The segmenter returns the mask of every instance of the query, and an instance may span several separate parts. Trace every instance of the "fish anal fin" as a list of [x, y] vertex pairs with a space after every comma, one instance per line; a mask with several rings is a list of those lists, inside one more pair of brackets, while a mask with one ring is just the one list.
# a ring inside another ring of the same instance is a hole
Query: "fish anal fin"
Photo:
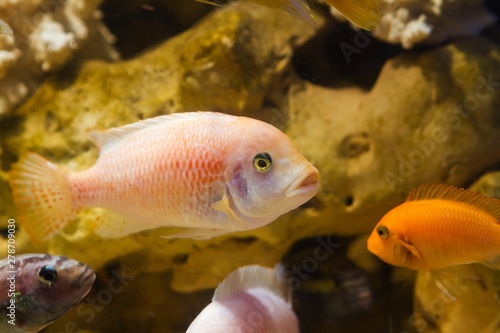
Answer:
[[471, 205], [484, 211], [492, 215], [500, 224], [500, 200], [486, 196], [474, 191], [443, 184], [425, 184], [410, 192], [408, 196], [407, 201], [429, 200], [436, 199], [455, 201]]
[[484, 281], [484, 278], [477, 265], [459, 265], [457, 266], [452, 266], [431, 272], [432, 276], [440, 290], [450, 299], [454, 300], [467, 289], [467, 283], [474, 281]]
[[100, 208], [95, 208], [97, 215], [91, 224], [91, 230], [97, 235], [103, 238], [119, 238], [143, 231], [153, 229], [161, 226], [153, 221], [146, 218], [141, 219], [137, 218], [132, 215], [127, 215], [118, 213], [111, 210]]
[[288, 290], [286, 281], [282, 279], [280, 271], [276, 269], [255, 265], [251, 265], [247, 266], [241, 267], [232, 272], [219, 284], [214, 293], [212, 301], [221, 301], [240, 291], [247, 290], [253, 288], [263, 288], [272, 291], [284, 299], [288, 298]]
[[209, 239], [218, 236], [228, 233], [228, 230], [221, 229], [207, 228], [196, 228], [174, 227], [166, 227], [165, 229], [167, 234], [161, 237], [166, 239], [181, 238], [187, 238], [201, 240]]

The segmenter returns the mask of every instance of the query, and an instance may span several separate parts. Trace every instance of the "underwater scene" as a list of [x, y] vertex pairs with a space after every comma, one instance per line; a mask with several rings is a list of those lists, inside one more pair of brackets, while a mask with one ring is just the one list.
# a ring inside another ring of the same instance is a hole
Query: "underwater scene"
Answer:
[[493, 0], [142, 0], [0, 0], [0, 333], [46, 332], [51, 333], [159, 332], [168, 333], [500, 333], [500, 2]]

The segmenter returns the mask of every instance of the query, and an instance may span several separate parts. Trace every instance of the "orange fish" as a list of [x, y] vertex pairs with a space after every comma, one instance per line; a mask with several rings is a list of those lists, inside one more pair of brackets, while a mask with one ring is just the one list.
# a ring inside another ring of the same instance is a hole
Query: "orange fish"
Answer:
[[487, 197], [475, 192], [446, 185], [423, 185], [410, 193], [406, 202], [389, 211], [376, 226], [368, 240], [368, 250], [384, 261], [390, 264], [417, 270], [428, 270], [433, 271], [453, 266], [474, 263], [480, 263], [494, 269], [500, 269], [500, 200]]
[[159, 227], [174, 227], [168, 237], [208, 238], [235, 231], [254, 229], [265, 225], [312, 198], [319, 190], [318, 171], [300, 153], [288, 137], [272, 125], [254, 119], [211, 112], [189, 112], [157, 117], [106, 131], [92, 131], [91, 138], [101, 149], [99, 158], [91, 168], [78, 172], [73, 172], [49, 162], [34, 153], [25, 154], [13, 167], [10, 174], [10, 183], [21, 223], [34, 241], [43, 242], [52, 237], [84, 207], [103, 207], [92, 231], [104, 238], [115, 238]]

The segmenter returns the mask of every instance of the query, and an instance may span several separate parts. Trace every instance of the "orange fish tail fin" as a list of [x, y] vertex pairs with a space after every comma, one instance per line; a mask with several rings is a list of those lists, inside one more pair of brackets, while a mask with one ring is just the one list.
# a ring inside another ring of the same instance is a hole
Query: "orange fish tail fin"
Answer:
[[19, 162], [13, 165], [10, 175], [9, 183], [12, 190], [15, 204], [17, 208], [19, 221], [34, 242], [39, 243], [43, 243], [55, 235], [76, 213], [72, 207], [72, 198], [67, 170], [46, 160], [42, 157], [33, 153], [28, 153], [20, 158]]

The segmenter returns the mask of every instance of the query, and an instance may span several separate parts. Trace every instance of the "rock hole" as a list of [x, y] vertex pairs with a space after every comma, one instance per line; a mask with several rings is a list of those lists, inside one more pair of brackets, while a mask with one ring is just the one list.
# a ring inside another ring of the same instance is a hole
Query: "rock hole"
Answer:
[[340, 144], [339, 149], [339, 155], [342, 157], [352, 158], [357, 157], [362, 154], [369, 151], [371, 143], [368, 133], [364, 132], [355, 134], [351, 134], [345, 137]]
[[118, 0], [111, 0], [109, 1], [104, 1], [100, 8], [103, 13], [103, 19], [106, 26], [113, 34], [116, 38], [115, 47], [124, 59], [130, 58], [146, 49], [175, 35], [187, 29], [209, 12], [216, 7], [193, 1], [161, 1], [157, 0], [149, 1], [146, 6], [142, 1], [134, 1], [126, 2]]
[[239, 243], [246, 245], [252, 244], [258, 240], [258, 238], [253, 236], [249, 236], [251, 237], [235, 237], [235, 240]]
[[369, 32], [352, 30], [348, 24], [332, 22], [319, 31], [313, 38], [296, 50], [292, 60], [295, 71], [303, 78], [317, 85], [332, 87], [344, 87], [354, 85], [369, 91], [373, 86], [385, 61], [404, 51], [401, 47], [388, 44], [375, 39]]
[[344, 198], [344, 205], [347, 207], [351, 207], [354, 203], [354, 198], [352, 196], [348, 196]]
[[177, 265], [182, 265], [186, 263], [187, 263], [188, 259], [189, 259], [189, 255], [185, 253], [179, 253], [181, 254], [176, 254], [173, 258], [173, 263]]

